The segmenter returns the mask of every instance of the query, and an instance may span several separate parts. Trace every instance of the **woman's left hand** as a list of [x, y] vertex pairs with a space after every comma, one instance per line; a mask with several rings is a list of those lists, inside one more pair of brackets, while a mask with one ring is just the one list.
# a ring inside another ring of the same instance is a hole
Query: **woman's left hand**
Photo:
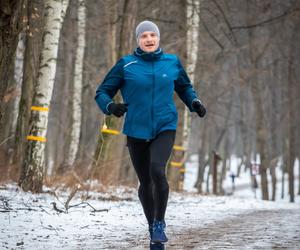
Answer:
[[206, 112], [206, 109], [202, 103], [198, 98], [196, 101], [195, 99], [192, 103], [192, 106], [194, 110], [201, 118], [205, 116]]

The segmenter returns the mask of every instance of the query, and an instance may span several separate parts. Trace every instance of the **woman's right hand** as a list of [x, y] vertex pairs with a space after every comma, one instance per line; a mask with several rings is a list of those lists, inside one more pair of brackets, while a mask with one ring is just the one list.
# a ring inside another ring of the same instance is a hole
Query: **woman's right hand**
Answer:
[[128, 104], [119, 103], [121, 104], [110, 103], [108, 106], [108, 111], [117, 117], [121, 117], [122, 116], [127, 112], [127, 108]]

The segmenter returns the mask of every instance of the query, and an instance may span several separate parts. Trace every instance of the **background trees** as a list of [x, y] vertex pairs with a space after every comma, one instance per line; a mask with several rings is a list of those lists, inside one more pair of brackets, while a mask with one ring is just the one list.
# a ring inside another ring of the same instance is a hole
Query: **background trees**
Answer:
[[[230, 159], [233, 154], [241, 159], [240, 171], [250, 167], [252, 162], [260, 162], [261, 186], [264, 199], [275, 199], [276, 184], [285, 174], [289, 174], [290, 201], [294, 201], [294, 178], [294, 164], [300, 153], [299, 116], [299, 69], [300, 51], [299, 42], [300, 2], [296, 0], [233, 1], [217, 0], [170, 1], [126, 0], [119, 1], [115, 0], [70, 0], [60, 32], [57, 59], [53, 60], [56, 70], [49, 112], [49, 119], [45, 147], [45, 162], [41, 167], [47, 180], [61, 176], [74, 178], [74, 182], [96, 179], [105, 184], [123, 184], [136, 185], [137, 181], [132, 168], [125, 145], [125, 136], [100, 133], [104, 119], [94, 102], [95, 89], [111, 66], [124, 54], [130, 53], [136, 45], [134, 34], [136, 24], [142, 20], [149, 19], [157, 23], [161, 31], [161, 44], [166, 53], [177, 53], [186, 66], [193, 64], [194, 72], [190, 72], [196, 89], [209, 110], [205, 120], [191, 114], [190, 137], [186, 154], [188, 160], [191, 154], [198, 154], [199, 168], [196, 186], [199, 192], [209, 191], [211, 169], [214, 150], [221, 158], [218, 167], [218, 193], [223, 193], [222, 180], [230, 166]], [[0, 57], [0, 127], [1, 168], [3, 173], [2, 180], [17, 179], [25, 173], [24, 163], [29, 154], [25, 147], [35, 142], [26, 139], [34, 127], [30, 121], [41, 111], [31, 111], [31, 106], [37, 106], [37, 86], [42, 83], [49, 87], [49, 80], [40, 80], [39, 68], [45, 47], [42, 40], [47, 41], [47, 1], [6, 1], [1, 2], [0, 29], [1, 36]], [[179, 112], [179, 126], [175, 145], [183, 146], [184, 142], [183, 131], [184, 105], [174, 96]], [[179, 189], [178, 182], [183, 175], [179, 168], [170, 165], [168, 171], [172, 189]], [[197, 26], [198, 38], [193, 31], [194, 44], [199, 46], [190, 55], [186, 49], [193, 28]], [[105, 121], [109, 128], [120, 130], [123, 121], [108, 116]], [[174, 150], [171, 161], [181, 162], [183, 154]], [[79, 15], [84, 2], [86, 18]], [[268, 190], [268, 181], [272, 181], [272, 190]], [[276, 176], [276, 169], [281, 169], [281, 176]], [[63, 4], [63, 0], [52, 0], [57, 4]], [[198, 15], [198, 22], [192, 26], [191, 20], [196, 20]], [[186, 15], [193, 8], [194, 15]], [[197, 58], [196, 62], [191, 61], [191, 57]], [[85, 26], [80, 24], [85, 18]]]

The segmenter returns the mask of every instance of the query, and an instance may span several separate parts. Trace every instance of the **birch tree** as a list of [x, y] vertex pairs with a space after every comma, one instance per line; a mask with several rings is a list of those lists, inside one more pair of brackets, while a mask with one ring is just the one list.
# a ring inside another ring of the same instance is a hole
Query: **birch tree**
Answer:
[[37, 81], [38, 70], [39, 64], [39, 57], [41, 52], [42, 44], [42, 38], [44, 23], [43, 25], [44, 7], [44, 3], [38, 0], [33, 0], [29, 2], [27, 16], [28, 14], [28, 27], [26, 31], [25, 47], [23, 76], [22, 83], [22, 87], [19, 105], [16, 133], [15, 136], [15, 144], [14, 161], [18, 166], [23, 160], [26, 143], [26, 137], [28, 133], [29, 127], [30, 109], [33, 96], [33, 89]]
[[86, 17], [86, 13], [85, 0], [78, 0], [78, 14], [77, 18], [78, 28], [78, 43], [76, 51], [75, 67], [74, 78], [74, 83], [72, 103], [72, 118], [71, 137], [68, 155], [67, 154], [66, 165], [71, 166], [74, 164], [78, 150], [79, 144], [80, 133], [82, 112], [82, 82], [83, 68], [83, 64], [85, 45], [85, 35]]
[[33, 104], [31, 108], [30, 129], [27, 139], [28, 140], [25, 158], [21, 170], [21, 174], [19, 184], [24, 191], [42, 192], [44, 164], [46, 135], [47, 133], [49, 105], [51, 99], [56, 69], [56, 61], [58, 48], [58, 44], [61, 27], [69, 0], [47, 0], [45, 3], [45, 30], [44, 37], [38, 76], [37, 85], [34, 91]]
[[[190, 78], [192, 84], [194, 84], [195, 78], [195, 73], [198, 55], [199, 32], [199, 24], [200, 4], [200, 0], [188, 0], [187, 11], [187, 72]], [[191, 118], [188, 110], [186, 106], [184, 113], [183, 136], [183, 147], [187, 150], [189, 143]]]
[[[186, 69], [192, 84], [194, 83], [195, 79], [195, 72], [198, 52], [198, 48], [199, 20], [200, 4], [200, 0], [188, 0], [186, 9], [187, 29], [186, 37], [187, 41], [187, 45], [186, 49], [187, 53]], [[186, 107], [184, 108], [183, 123], [183, 134], [182, 143], [183, 149], [187, 150], [189, 143], [189, 139], [191, 119], [188, 108]], [[182, 169], [180, 170], [174, 168], [169, 171], [169, 175], [173, 183], [177, 182], [179, 186], [177, 186], [178, 189], [182, 189], [182, 182], [180, 182], [181, 176], [185, 171], [184, 165], [180, 166], [182, 163], [183, 165], [187, 158], [187, 152], [186, 150], [181, 158], [181, 164], [177, 165]]]

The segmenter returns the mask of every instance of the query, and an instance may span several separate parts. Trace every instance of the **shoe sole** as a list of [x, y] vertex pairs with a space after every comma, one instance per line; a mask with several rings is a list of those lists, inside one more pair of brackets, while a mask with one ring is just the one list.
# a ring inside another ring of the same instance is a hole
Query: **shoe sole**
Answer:
[[168, 242], [168, 240], [164, 241], [155, 241], [151, 240], [151, 243], [163, 243], [161, 244]]

